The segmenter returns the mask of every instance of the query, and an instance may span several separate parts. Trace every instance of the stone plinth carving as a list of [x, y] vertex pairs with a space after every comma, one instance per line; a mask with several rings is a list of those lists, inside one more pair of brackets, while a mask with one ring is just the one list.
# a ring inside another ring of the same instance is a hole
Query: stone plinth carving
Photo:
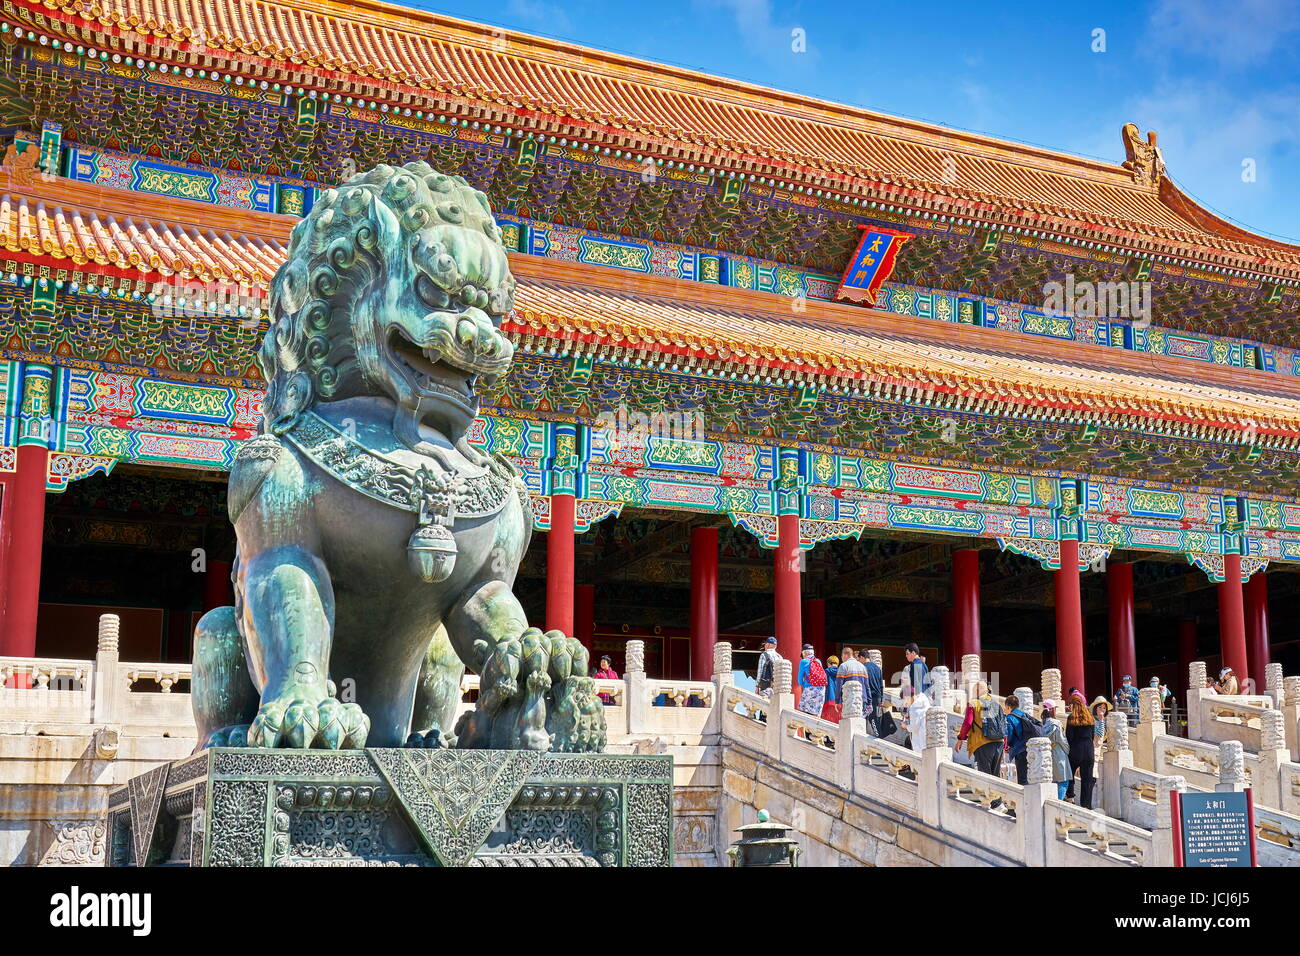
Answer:
[[878, 667], [881, 667], [883, 673], [883, 659], [881, 651], [877, 649], [868, 649], [867, 653], [868, 659]]
[[718, 642], [714, 644], [713, 661], [714, 676], [720, 675], [730, 678], [733, 670], [732, 661], [732, 645], [727, 642]]
[[788, 660], [781, 658], [776, 662], [774, 678], [774, 694], [792, 694], [792, 663]]
[[1147, 687], [1141, 689], [1139, 693], [1139, 723], [1143, 724], [1156, 723], [1162, 721], [1161, 696], [1158, 688]]
[[1109, 711], [1106, 718], [1106, 745], [1108, 750], [1115, 751], [1122, 751], [1131, 749], [1129, 740], [1130, 728], [1127, 715], [1119, 711]]
[[924, 745], [926, 749], [945, 748], [949, 746], [949, 727], [947, 717], [947, 712], [942, 706], [932, 706], [926, 710], [925, 727], [925, 741]]
[[1041, 671], [1041, 691], [1043, 699], [1051, 699], [1059, 702], [1063, 700], [1061, 670], [1054, 668]]
[[104, 614], [99, 617], [98, 630], [98, 651], [102, 653], [107, 652], [117, 652], [119, 648], [120, 622], [119, 616], [115, 614]]
[[1244, 759], [1244, 749], [1242, 743], [1238, 741], [1224, 741], [1219, 744], [1219, 784], [1237, 786], [1247, 784]]
[[846, 718], [860, 718], [864, 716], [863, 706], [862, 687], [857, 681], [846, 681], [843, 689], [842, 716]]
[[1282, 711], [1274, 709], [1268, 709], [1261, 714], [1261, 751], [1287, 751], [1286, 738], [1286, 719]]
[[[1282, 692], [1284, 688], [1284, 675], [1283, 666], [1279, 663], [1271, 663], [1266, 666], [1265, 674], [1266, 680], [1266, 691], [1277, 694]], [[1281, 706], [1280, 700], [1277, 706]]]
[[625, 672], [630, 674], [635, 673], [644, 673], [644, 640], [628, 640], [625, 646]]
[[1027, 744], [1027, 783], [1032, 784], [1053, 784], [1052, 751], [1051, 741], [1043, 737], [1030, 738]]
[[1188, 669], [1188, 689], [1194, 691], [1201, 691], [1206, 689], [1207, 675], [1207, 670], [1205, 662], [1201, 661], [1194, 661], [1189, 664]]
[[1033, 690], [1028, 687], [1018, 687], [1015, 691], [1014, 696], [1016, 696], [1019, 702], [1020, 708], [1028, 713], [1034, 705], [1035, 698]]
[[1187, 788], [1185, 778], [1180, 775], [1158, 777], [1156, 784], [1155, 808], [1156, 812], [1156, 829], [1168, 830], [1171, 826], [1172, 820], [1172, 811], [1170, 793], [1174, 791], [1185, 792]]
[[671, 866], [674, 852], [672, 756], [539, 753], [525, 750], [383, 748], [360, 751], [302, 751], [213, 748], [186, 760], [163, 765], [145, 785], [114, 789], [109, 796], [110, 865], [129, 866], [133, 860], [210, 867], [245, 866]]
[[1284, 678], [1283, 683], [1283, 700], [1278, 706], [1300, 706], [1300, 676], [1289, 676]]
[[961, 657], [961, 667], [964, 683], [971, 683], [980, 679], [981, 668], [981, 660], [979, 654], [968, 654]]
[[950, 676], [948, 668], [944, 666], [939, 666], [929, 670], [932, 682], [930, 696], [936, 704], [943, 704], [944, 696], [950, 689]]

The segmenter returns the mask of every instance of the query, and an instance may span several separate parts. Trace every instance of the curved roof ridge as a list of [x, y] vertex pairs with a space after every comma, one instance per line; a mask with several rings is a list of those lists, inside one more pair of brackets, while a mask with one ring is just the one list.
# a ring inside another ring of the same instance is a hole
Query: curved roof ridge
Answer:
[[1214, 270], [1243, 269], [1282, 273], [1290, 281], [1300, 272], [1300, 248], [1241, 229], [1204, 209], [1158, 174], [1139, 176], [1131, 165], [1108, 162], [878, 112], [676, 66], [370, 0], [10, 0], [8, 19], [40, 24], [84, 43], [89, 29], [114, 34], [113, 48], [152, 58], [169, 54], [194, 62], [232, 61], [252, 75], [280, 79], [308, 75], [380, 99], [386, 89], [398, 104], [465, 108], [488, 123], [520, 125], [547, 134], [564, 134], [679, 161], [796, 183], [924, 212], [985, 221], [994, 226], [1063, 232], [1077, 242], [1109, 242], [1205, 264]]

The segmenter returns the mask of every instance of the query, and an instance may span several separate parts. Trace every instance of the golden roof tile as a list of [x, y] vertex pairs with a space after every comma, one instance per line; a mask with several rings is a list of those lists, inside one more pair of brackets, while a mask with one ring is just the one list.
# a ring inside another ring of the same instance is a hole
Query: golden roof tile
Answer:
[[[1135, 422], [1155, 419], [1300, 439], [1300, 378], [1163, 357], [1154, 371], [1152, 356], [1122, 350], [913, 318], [817, 300], [803, 300], [798, 312], [787, 297], [695, 282], [625, 274], [611, 269], [512, 254], [512, 267], [519, 282], [515, 309], [506, 326], [517, 337], [537, 336], [570, 344], [614, 345], [747, 366], [749, 372], [801, 382], [833, 380], [839, 385], [985, 397], [1001, 404], [1054, 409], [1081, 420], [1102, 411]], [[39, 176], [0, 192], [0, 244], [6, 252], [78, 267], [93, 263], [142, 272], [149, 277], [210, 278], [263, 288], [284, 257], [294, 218], [152, 197]]]
[[497, 103], [587, 125], [585, 134], [650, 152], [657, 144], [695, 162], [775, 172], [776, 176], [967, 216], [982, 216], [1039, 228], [1057, 228], [1107, 241], [1172, 245], [1198, 261], [1244, 262], [1300, 273], [1300, 248], [1252, 234], [1203, 210], [1163, 177], [1155, 186], [1136, 182], [1133, 173], [1117, 164], [1078, 157], [756, 86], [751, 84], [366, 0], [12, 0], [13, 7], [37, 15], [85, 43], [85, 30], [114, 26], [127, 31], [126, 44], [151, 57], [171, 55], [187, 61], [226, 52], [254, 59], [246, 69], [287, 77], [300, 64], [341, 74], [316, 77], [329, 88], [375, 77], [371, 97], [392, 89], [411, 96], [432, 87], [490, 106]]

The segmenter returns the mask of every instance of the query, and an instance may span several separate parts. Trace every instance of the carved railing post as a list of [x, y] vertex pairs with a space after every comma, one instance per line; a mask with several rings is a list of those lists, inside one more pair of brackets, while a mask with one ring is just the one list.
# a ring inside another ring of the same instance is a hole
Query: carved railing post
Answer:
[[1249, 784], [1245, 769], [1243, 744], [1239, 741], [1224, 741], [1219, 744], [1219, 780], [1215, 787], [1216, 792], [1242, 792]]
[[1154, 866], [1173, 866], [1172, 809], [1171, 792], [1187, 793], [1187, 783], [1182, 775], [1159, 776], [1156, 782], [1155, 805], [1155, 825], [1152, 831], [1153, 859]]
[[1300, 676], [1286, 677], [1283, 680], [1283, 706], [1295, 706], [1300, 705]]
[[627, 718], [627, 733], [632, 734], [646, 732], [649, 728], [649, 712], [650, 702], [647, 697], [647, 684], [644, 666], [644, 642], [640, 640], [628, 640], [625, 647], [625, 707]]
[[930, 698], [933, 704], [950, 710], [955, 702], [953, 693], [950, 684], [950, 672], [946, 666], [938, 666], [929, 672], [931, 680]]
[[728, 642], [716, 642], [713, 649], [713, 676], [714, 692], [711, 713], [703, 731], [707, 734], [718, 734], [722, 733], [723, 697], [724, 689], [733, 684], [732, 645]]
[[1266, 689], [1267, 694], [1272, 697], [1274, 706], [1278, 708], [1282, 707], [1284, 702], [1284, 675], [1283, 666], [1279, 663], [1275, 662], [1266, 665], [1265, 677]]
[[1165, 735], [1166, 728], [1160, 706], [1161, 702], [1159, 688], [1145, 687], [1139, 691], [1139, 721], [1132, 739], [1132, 745], [1134, 765], [1152, 772], [1156, 771], [1155, 760], [1157, 738]]
[[1130, 746], [1130, 729], [1126, 714], [1117, 711], [1107, 713], [1105, 746], [1102, 758], [1101, 788], [1102, 792], [1102, 806], [1105, 813], [1117, 819], [1123, 819], [1123, 790], [1120, 777], [1124, 768], [1134, 766], [1134, 756]]
[[1300, 761], [1300, 677], [1284, 677], [1283, 686], [1284, 703], [1282, 710], [1285, 720], [1285, 727], [1287, 746], [1293, 761]]
[[952, 763], [952, 752], [949, 742], [948, 713], [942, 706], [932, 706], [926, 710], [921, 765], [917, 780], [921, 817], [928, 824], [940, 828], [942, 824], [942, 811], [946, 797], [943, 778], [944, 764]]
[[1286, 717], [1283, 711], [1278, 709], [1264, 710], [1260, 717], [1261, 725], [1260, 731], [1261, 741], [1253, 782], [1254, 794], [1257, 803], [1280, 808], [1290, 789], [1290, 774], [1283, 774], [1283, 768], [1290, 758], [1286, 737]]
[[[974, 698], [974, 685], [981, 679], [981, 662], [979, 654], [966, 654], [961, 657], [961, 689], [965, 692], [967, 702]], [[990, 689], [994, 692], [990, 681]]]
[[842, 714], [836, 736], [836, 751], [835, 758], [837, 785], [847, 793], [853, 789], [853, 776], [856, 760], [854, 741], [855, 736], [866, 736], [867, 730], [863, 706], [862, 687], [858, 681], [847, 681], [843, 689]]
[[116, 722], [118, 710], [116, 705], [120, 695], [126, 692], [119, 684], [117, 677], [119, 657], [120, 618], [115, 614], [102, 614], [99, 619], [97, 648], [92, 686], [93, 704], [92, 719], [95, 724], [110, 724]]
[[1035, 696], [1033, 690], [1028, 687], [1017, 687], [1014, 693], [1019, 702], [1020, 709], [1028, 714], [1035, 715]]
[[768, 703], [767, 745], [769, 754], [774, 760], [782, 761], [785, 731], [782, 712], [795, 710], [795, 701], [792, 689], [792, 678], [793, 670], [791, 661], [779, 657], [775, 666], [772, 693]]
[[713, 681], [718, 688], [733, 683], [732, 646], [729, 642], [718, 642], [714, 644], [713, 663]]
[[1022, 861], [1029, 866], [1041, 866], [1046, 864], [1047, 839], [1054, 839], [1045, 802], [1056, 797], [1058, 788], [1053, 781], [1052, 756], [1052, 743], [1048, 738], [1038, 737], [1027, 740], [1027, 782], [1024, 788], [1023, 809], [1018, 812], [1022, 818]]
[[1059, 702], [1063, 702], [1062, 679], [1061, 671], [1055, 667], [1041, 671], [1041, 694], [1043, 699], [1051, 699]]
[[1202, 731], [1202, 711], [1201, 700], [1206, 691], [1207, 669], [1204, 661], [1194, 661], [1189, 664], [1188, 683], [1186, 698], [1186, 708], [1188, 724], [1188, 738], [1195, 740], [1201, 739]]

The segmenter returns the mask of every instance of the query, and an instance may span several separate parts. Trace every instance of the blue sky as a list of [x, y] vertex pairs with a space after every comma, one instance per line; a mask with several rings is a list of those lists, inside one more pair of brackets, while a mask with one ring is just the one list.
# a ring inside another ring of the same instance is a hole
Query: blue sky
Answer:
[[[1113, 161], [1124, 159], [1119, 127], [1130, 120], [1158, 132], [1170, 173], [1179, 186], [1212, 210], [1258, 232], [1300, 241], [1300, 0], [1150, 0], [1069, 4], [938, 2], [888, 5], [772, 0], [599, 0], [405, 0], [405, 5], [732, 77], [864, 107]], [[806, 37], [806, 52], [791, 50], [796, 28]], [[1243, 180], [1243, 162], [1253, 161], [1254, 181]], [[1092, 51], [1100, 38], [1105, 52]]]

